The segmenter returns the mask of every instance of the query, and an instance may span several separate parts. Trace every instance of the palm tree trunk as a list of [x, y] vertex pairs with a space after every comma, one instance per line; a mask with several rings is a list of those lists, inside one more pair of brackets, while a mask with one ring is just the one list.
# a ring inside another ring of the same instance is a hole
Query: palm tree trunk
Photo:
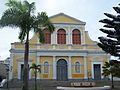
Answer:
[[114, 86], [113, 75], [111, 73], [112, 84], [112, 88], [114, 88]]
[[37, 76], [37, 72], [35, 72], [35, 90], [37, 90], [37, 79], [36, 81]]
[[29, 78], [28, 73], [28, 64], [29, 50], [29, 30], [27, 33], [26, 43], [25, 41], [25, 48], [24, 61], [24, 65], [23, 78], [23, 89], [21, 90], [28, 90], [28, 76]]

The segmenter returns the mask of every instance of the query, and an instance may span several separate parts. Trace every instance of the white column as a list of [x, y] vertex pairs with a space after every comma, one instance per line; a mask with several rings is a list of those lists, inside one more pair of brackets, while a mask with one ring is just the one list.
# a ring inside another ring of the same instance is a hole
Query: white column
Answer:
[[67, 40], [68, 40], [67, 44], [70, 44], [70, 27], [68, 26], [67, 34], [68, 32], [67, 37], [68, 35]]
[[86, 60], [86, 56], [84, 56], [84, 79], [87, 79], [87, 67]]
[[[37, 56], [37, 65], [40, 65], [40, 56]], [[38, 71], [37, 75], [37, 79], [40, 79], [40, 73]]]
[[72, 31], [69, 26], [70, 33], [69, 31], [69, 35], [70, 41], [69, 39], [69, 44], [72, 44]]
[[22, 63], [18, 62], [18, 79], [21, 79], [21, 64]]
[[53, 79], [56, 79], [56, 56], [53, 56]]
[[[57, 30], [55, 30], [54, 33], [54, 40], [55, 40], [54, 44], [57, 44]], [[57, 29], [58, 29], [58, 28], [57, 27]]]
[[51, 35], [51, 44], [55, 44], [55, 42], [56, 38], [55, 40], [56, 36], [55, 35], [56, 31], [54, 31]]
[[72, 71], [71, 73], [72, 67], [71, 60], [71, 56], [69, 56], [68, 69], [68, 79], [72, 79]]
[[69, 35], [70, 33], [69, 28], [69, 26], [67, 30], [66, 28], [66, 44], [70, 44], [69, 43], [70, 38], [69, 39], [70, 36]]
[[85, 35], [86, 31], [83, 31], [83, 37], [82, 35], [83, 40], [82, 38], [83, 42], [82, 44], [85, 45], [84, 48], [85, 50], [86, 48], [86, 44], [85, 37], [86, 39]]

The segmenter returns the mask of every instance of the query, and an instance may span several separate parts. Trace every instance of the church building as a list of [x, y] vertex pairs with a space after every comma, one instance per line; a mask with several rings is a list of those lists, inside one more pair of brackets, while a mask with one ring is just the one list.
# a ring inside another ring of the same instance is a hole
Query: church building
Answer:
[[[45, 43], [43, 44], [39, 43], [39, 41], [37, 36], [35, 33], [33, 36], [29, 41], [30, 42], [29, 47], [30, 48], [29, 53], [29, 62], [28, 60], [29, 67], [33, 64], [31, 63], [36, 63], [37, 65], [41, 65], [41, 73], [37, 73], [37, 79], [44, 80], [56, 80], [61, 81], [70, 80], [74, 80], [93, 79], [103, 79], [102, 72], [102, 67], [106, 61], [107, 62], [110, 58], [110, 55], [106, 54], [102, 49], [97, 46], [97, 42], [91, 40], [89, 36], [87, 31], [85, 31], [85, 25], [86, 23], [75, 18], [67, 15], [63, 13], [59, 13], [59, 14], [49, 17], [50, 21], [54, 24], [55, 30], [51, 35], [47, 30], [44, 30], [45, 36]], [[19, 42], [15, 42], [11, 44], [10, 57], [11, 60], [10, 63], [11, 70], [9, 74], [9, 79], [15, 79], [22, 80], [23, 73], [24, 57], [24, 53], [25, 47], [24, 49], [24, 44]], [[29, 79], [33, 79], [35, 77], [31, 69], [29, 72]]]

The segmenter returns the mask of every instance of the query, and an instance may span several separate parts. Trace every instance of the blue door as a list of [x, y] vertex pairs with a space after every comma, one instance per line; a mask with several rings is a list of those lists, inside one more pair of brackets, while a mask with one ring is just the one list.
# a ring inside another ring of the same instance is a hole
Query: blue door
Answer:
[[57, 66], [57, 80], [60, 81], [64, 81], [68, 80], [68, 76], [67, 63], [64, 59], [60, 59], [59, 61], [58, 59]]
[[21, 80], [23, 80], [23, 69], [24, 65], [22, 63], [21, 65]]
[[100, 80], [101, 78], [101, 65], [99, 64], [94, 64], [94, 79], [96, 80]]

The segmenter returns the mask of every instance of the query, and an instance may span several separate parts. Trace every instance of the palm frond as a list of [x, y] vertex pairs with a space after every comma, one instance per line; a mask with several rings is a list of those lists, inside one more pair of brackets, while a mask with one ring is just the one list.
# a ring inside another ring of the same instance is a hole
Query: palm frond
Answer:
[[10, 9], [12, 8], [9, 9], [4, 12], [2, 18], [1, 16], [0, 24], [2, 27], [6, 26], [15, 27], [13, 26], [18, 27], [19, 27], [20, 22], [19, 24], [21, 16], [20, 15], [21, 13], [16, 9]]
[[41, 72], [41, 65], [36, 65], [34, 62], [31, 67], [28, 69], [32, 69], [34, 72], [35, 73], [39, 72], [40, 74]]
[[45, 37], [44, 33], [41, 29], [37, 29], [39, 30], [38, 34], [39, 40], [39, 42], [44, 43], [45, 39]]
[[45, 12], [38, 13], [38, 16], [37, 16], [39, 28], [43, 29], [42, 30], [46, 29], [50, 31], [52, 33], [54, 31], [54, 27], [51, 22], [50, 22], [48, 17]]
[[29, 12], [30, 12], [34, 13], [35, 7], [35, 2], [32, 2], [30, 5], [28, 1], [25, 1], [23, 2], [26, 7], [28, 11]]
[[22, 29], [19, 34], [19, 36], [18, 36], [21, 41], [22, 43], [25, 38], [26, 36], [26, 31], [23, 29]]

